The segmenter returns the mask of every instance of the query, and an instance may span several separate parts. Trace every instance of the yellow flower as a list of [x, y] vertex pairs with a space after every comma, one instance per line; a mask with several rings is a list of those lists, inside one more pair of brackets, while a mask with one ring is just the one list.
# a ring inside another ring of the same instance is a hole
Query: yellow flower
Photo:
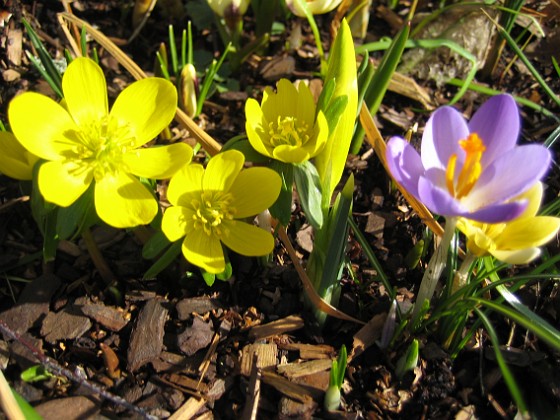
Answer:
[[86, 58], [76, 58], [68, 67], [63, 77], [62, 84], [65, 99], [64, 106], [39, 93], [27, 92], [13, 99], [9, 106], [8, 113], [13, 133], [27, 150], [47, 161], [39, 168], [38, 181], [39, 189], [46, 201], [65, 207], [73, 204], [94, 182], [94, 200], [98, 215], [104, 222], [115, 227], [132, 227], [150, 222], [158, 212], [158, 204], [151, 191], [141, 184], [137, 177], [156, 179], [168, 178], [192, 158], [192, 150], [187, 144], [177, 144], [161, 147], [141, 148], [159, 134], [171, 121], [175, 113], [178, 94], [172, 84], [164, 79], [150, 78], [133, 83], [120, 94], [109, 112], [106, 84], [102, 70], [95, 62]]
[[[315, 15], [327, 13], [333, 10], [338, 7], [342, 0], [300, 0], [303, 2], [307, 1], [307, 6], [310, 12]], [[295, 0], [287, 0], [286, 2], [291, 11], [298, 17], [306, 17], [302, 7], [298, 4], [299, 2]]]
[[323, 113], [319, 112], [315, 119], [316, 107], [314, 99], [309, 89], [304, 83], [300, 83], [297, 89], [288, 79], [281, 79], [277, 85], [277, 94], [269, 86], [265, 89], [261, 105], [254, 99], [248, 99], [245, 106], [247, 135], [250, 143], [255, 150], [261, 154], [286, 163], [301, 163], [315, 156], [322, 151], [325, 146], [328, 136], [328, 127], [326, 119]]
[[211, 8], [218, 16], [223, 17], [229, 15], [237, 15], [241, 16], [245, 14], [248, 7], [250, 3], [250, 0], [206, 0]]
[[467, 236], [467, 248], [470, 252], [479, 257], [490, 255], [501, 261], [512, 264], [525, 264], [540, 256], [540, 251], [538, 247], [549, 241], [556, 235], [560, 225], [560, 218], [545, 216], [536, 216], [541, 202], [543, 188], [541, 183], [537, 183], [533, 188], [515, 199], [527, 199], [529, 203], [524, 213], [518, 218], [506, 223], [492, 224], [487, 224], [476, 222], [463, 218], [459, 219], [457, 226]]
[[19, 142], [12, 133], [2, 131], [0, 134], [0, 172], [12, 178], [20, 180], [32, 180], [32, 175], [33, 167], [39, 158], [26, 150]]
[[215, 155], [209, 162], [205, 171], [201, 164], [186, 165], [171, 179], [167, 192], [167, 197], [172, 206], [165, 211], [162, 222], [162, 230], [170, 241], [176, 241], [183, 237], [182, 252], [187, 260], [210, 273], [222, 273], [225, 269], [225, 264], [222, 243], [233, 251], [246, 256], [259, 256], [268, 254], [273, 250], [274, 240], [271, 233], [240, 220], [256, 215], [271, 206], [279, 195], [281, 184], [280, 176], [272, 170], [264, 167], [255, 167], [243, 169], [244, 155], [234, 149]]

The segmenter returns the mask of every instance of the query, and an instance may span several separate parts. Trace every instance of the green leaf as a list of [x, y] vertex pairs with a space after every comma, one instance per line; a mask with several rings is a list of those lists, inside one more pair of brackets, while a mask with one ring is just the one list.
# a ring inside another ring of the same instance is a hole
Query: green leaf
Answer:
[[287, 226], [289, 224], [291, 217], [292, 196], [294, 173], [293, 165], [277, 161], [271, 161], [270, 168], [276, 171], [281, 177], [282, 181], [282, 185], [278, 199], [269, 209], [272, 216], [276, 218], [283, 226]]
[[417, 339], [413, 339], [405, 354], [398, 360], [395, 371], [397, 378], [401, 379], [407, 372], [413, 370], [417, 366], [419, 354], [419, 344]]
[[23, 381], [30, 383], [44, 381], [54, 377], [54, 375], [47, 371], [43, 365], [35, 365], [23, 371], [20, 376]]
[[177, 242], [172, 243], [162, 256], [144, 273], [143, 279], [150, 279], [154, 278], [162, 271], [170, 265], [176, 257], [180, 255], [181, 252], [182, 240], [175, 241]]
[[245, 162], [251, 162], [261, 164], [268, 164], [271, 160], [271, 159], [257, 152], [251, 145], [246, 136], [242, 135], [233, 138], [226, 142], [221, 151], [232, 150], [237, 150], [241, 152], [245, 157]]
[[59, 239], [64, 240], [79, 235], [84, 229], [89, 227], [99, 221], [95, 208], [94, 201], [94, 184], [92, 183], [86, 192], [76, 200], [73, 204], [68, 207], [60, 207], [58, 210], [58, 214], [56, 230]]
[[26, 420], [42, 420], [42, 418], [32, 406], [18, 393], [12, 388], [11, 389], [13, 394], [20, 409]]
[[315, 167], [311, 162], [307, 161], [298, 165], [294, 165], [294, 177], [299, 199], [308, 220], [314, 229], [320, 229], [323, 224], [323, 212], [321, 206], [322, 197], [321, 193], [319, 176]]
[[145, 259], [153, 259], [157, 257], [167, 248], [171, 245], [171, 243], [162, 231], [157, 231], [144, 245], [142, 249], [142, 257]]

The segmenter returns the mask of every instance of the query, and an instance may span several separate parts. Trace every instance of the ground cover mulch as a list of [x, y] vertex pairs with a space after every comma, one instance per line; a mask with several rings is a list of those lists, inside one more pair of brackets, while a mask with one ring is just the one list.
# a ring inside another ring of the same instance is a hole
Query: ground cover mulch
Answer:
[[[347, 255], [356, 276], [344, 275], [339, 309], [365, 323], [361, 324], [332, 319], [320, 330], [304, 297], [301, 282], [285, 248], [279, 242], [272, 260], [265, 265], [248, 258], [232, 255], [233, 278], [208, 287], [195, 269], [179, 259], [153, 279], [143, 279], [152, 262], [142, 258], [142, 246], [150, 231], [121, 231], [101, 225], [91, 232], [113, 276], [109, 279], [99, 271], [82, 239], [61, 242], [54, 262], [42, 262], [42, 238], [29, 209], [29, 191], [17, 181], [0, 176], [0, 324], [4, 329], [4, 340], [0, 340], [0, 365], [10, 384], [46, 418], [258, 418], [514, 418], [516, 411], [483, 331], [453, 360], [438, 338], [426, 330], [417, 334], [421, 347], [418, 368], [397, 379], [394, 367], [413, 339], [407, 335], [387, 351], [378, 346], [391, 301], [355, 237], [350, 233]], [[348, 157], [347, 172], [356, 175], [353, 215], [389, 276], [401, 302], [413, 300], [428, 257], [413, 269], [407, 265], [407, 254], [425, 234], [425, 227], [403, 198], [391, 189], [389, 179], [367, 144], [358, 155]], [[269, 49], [248, 59], [237, 73], [230, 75], [239, 88], [212, 95], [196, 122], [220, 143], [244, 132], [243, 102], [280, 78], [315, 80], [319, 62], [309, 26], [295, 18], [281, 19], [286, 30], [272, 36]], [[34, 26], [52, 54], [59, 59], [67, 42], [55, 14], [64, 10], [60, 2], [7, 0], [0, 9], [0, 64], [3, 80], [0, 89], [0, 119], [5, 122], [9, 100], [21, 91], [32, 90], [51, 95], [51, 91], [22, 51], [33, 51], [20, 23], [23, 16]], [[132, 33], [129, 3], [74, 0], [71, 11], [123, 46], [123, 50], [147, 72], [153, 72], [156, 48], [167, 39], [167, 24], [182, 28], [189, 17], [188, 8], [170, 9], [176, 3], [160, 1], [133, 42], [126, 42]], [[520, 328], [496, 316], [495, 320], [510, 366], [536, 411], [551, 414], [560, 408], [559, 356]], [[400, 135], [417, 123], [421, 129], [432, 108], [448, 102], [457, 89], [428, 79], [417, 79], [425, 104], [390, 89], [376, 118], [383, 135]], [[547, 37], [530, 39], [527, 54], [557, 93], [560, 86], [549, 57], [560, 52], [560, 8], [552, 2], [530, 2], [525, 6], [541, 21]], [[491, 87], [525, 97], [557, 113], [553, 103], [542, 92], [525, 66], [505, 51], [495, 71], [483, 80]], [[531, 283], [518, 294], [525, 304], [558, 328], [560, 301], [555, 282]], [[350, 357], [340, 411], [327, 413], [321, 408], [332, 362], [342, 344], [348, 348]], [[406, 15], [407, 3], [391, 10], [382, 2], [374, 2], [367, 41], [393, 36]], [[543, 141], [557, 127], [557, 122], [541, 113], [523, 107], [523, 142]], [[296, 202], [288, 232], [300, 260], [305, 263], [312, 245], [307, 222]], [[103, 48], [98, 51], [112, 97], [133, 80]], [[210, 27], [195, 30], [195, 47], [213, 54], [223, 48], [214, 30]], [[20, 379], [21, 371], [41, 363], [55, 375], [31, 384]], [[546, 180], [548, 202], [560, 192], [560, 170], [554, 165]], [[484, 101], [482, 95], [470, 92], [457, 104], [468, 116]], [[326, 47], [329, 43], [330, 14], [317, 18]], [[286, 52], [285, 41], [296, 31], [301, 31], [301, 46]], [[172, 126], [172, 134], [190, 143], [192, 136], [180, 126]], [[255, 19], [250, 13], [245, 17], [246, 38], [250, 40]], [[421, 1], [418, 13], [431, 13], [436, 5]], [[558, 241], [551, 242], [546, 252], [557, 254]], [[446, 56], [450, 67], [459, 58]]]

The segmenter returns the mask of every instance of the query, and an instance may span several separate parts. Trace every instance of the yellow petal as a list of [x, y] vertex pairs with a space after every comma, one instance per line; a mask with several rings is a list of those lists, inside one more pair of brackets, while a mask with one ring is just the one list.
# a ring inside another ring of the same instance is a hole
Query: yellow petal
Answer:
[[204, 174], [204, 168], [199, 164], [191, 164], [186, 165], [173, 176], [169, 184], [167, 191], [167, 198], [172, 205], [181, 206], [187, 207], [191, 205], [190, 199], [191, 195], [200, 198], [202, 187], [202, 182]]
[[193, 217], [194, 213], [191, 209], [184, 207], [176, 206], [174, 207], [170, 207], [165, 210], [162, 221], [162, 231], [171, 242], [177, 241], [188, 233], [193, 229]]
[[269, 135], [265, 132], [266, 128], [262, 125], [267, 123], [263, 119], [263, 114], [260, 106], [256, 100], [251, 98], [246, 101], [245, 107], [246, 121], [246, 130], [248, 139], [252, 147], [259, 153], [265, 156], [272, 157], [272, 149], [269, 145]]
[[104, 222], [114, 227], [121, 228], [133, 227], [150, 223], [158, 212], [158, 204], [151, 192], [134, 177], [123, 172], [115, 172], [117, 173], [107, 175], [96, 181], [95, 190], [95, 204], [98, 215]]
[[137, 176], [153, 179], [165, 179], [169, 178], [179, 170], [184, 165], [188, 164], [192, 160], [193, 151], [191, 147], [183, 142], [166, 146], [158, 146], [146, 148], [139, 148], [131, 151], [124, 154], [123, 160], [131, 173]]
[[29, 153], [17, 140], [13, 134], [4, 131], [0, 131], [0, 172], [12, 178], [20, 180], [31, 180], [33, 167], [37, 160], [37, 157]]
[[154, 138], [159, 134], [169, 125], [175, 114], [177, 103], [177, 92], [173, 85], [168, 81], [164, 79], [152, 77], [135, 82], [126, 88], [117, 98], [110, 112], [111, 117], [116, 119], [122, 123], [127, 123], [134, 137], [133, 141], [136, 148], [143, 145]]
[[309, 88], [306, 83], [300, 82], [298, 86], [298, 95], [296, 103], [297, 111], [297, 118], [299, 122], [304, 122], [310, 127], [314, 124], [315, 118], [315, 114], [316, 106], [314, 98]]
[[297, 110], [298, 96], [298, 92], [295, 86], [288, 79], [281, 79], [277, 84], [277, 90], [276, 94], [271, 91], [269, 91], [266, 97], [264, 95], [261, 106], [262, 111], [267, 121], [276, 121], [278, 116], [284, 117], [285, 116], [293, 116]]
[[528, 200], [528, 206], [519, 218], [524, 218], [536, 216], [539, 210], [541, 204], [543, 192], [543, 186], [541, 182], [537, 182], [534, 186], [524, 193], [514, 199], [515, 201], [519, 200], [524, 199]]
[[239, 221], [234, 220], [224, 223], [225, 227], [229, 232], [222, 236], [222, 240], [225, 245], [232, 250], [242, 255], [249, 256], [261, 256], [269, 254], [274, 249], [274, 239], [271, 233], [253, 225]]
[[496, 239], [497, 249], [513, 250], [539, 246], [544, 244], [554, 238], [560, 227], [560, 218], [545, 216], [537, 216], [537, 217], [518, 219], [506, 224], [506, 226], [501, 235]]
[[210, 273], [218, 274], [225, 270], [225, 261], [222, 246], [220, 241], [217, 237], [208, 235], [201, 229], [196, 229], [187, 235], [183, 243], [182, 250], [185, 257], [189, 262], [205, 270]]
[[536, 258], [540, 255], [540, 249], [535, 247], [536, 248], [527, 248], [519, 250], [508, 251], [500, 250], [495, 250], [490, 253], [498, 260], [511, 264], [526, 264], [530, 262]]
[[204, 191], [228, 191], [243, 167], [244, 161], [244, 155], [240, 152], [236, 150], [229, 150], [222, 153], [220, 153], [211, 158], [207, 166], [203, 181], [203, 187]]
[[62, 79], [62, 86], [67, 109], [77, 124], [81, 126], [86, 126], [95, 121], [101, 120], [108, 114], [108, 106], [107, 91], [105, 79], [102, 69], [92, 60], [87, 58], [75, 58], [69, 65]]
[[62, 154], [72, 153], [73, 148], [80, 143], [77, 136], [77, 127], [67, 111], [57, 103], [48, 97], [32, 92], [27, 92], [18, 96], [11, 101], [8, 110], [9, 121], [14, 134], [25, 148], [35, 155], [47, 160], [58, 160]]
[[92, 170], [86, 166], [80, 166], [70, 162], [53, 161], [42, 164], [39, 170], [38, 179], [38, 183], [39, 189], [46, 201], [51, 202], [63, 207], [67, 207], [77, 200], [88, 188], [93, 179]]
[[262, 167], [255, 167], [243, 170], [238, 176], [229, 191], [233, 197], [232, 207], [236, 209], [235, 218], [243, 218], [253, 216], [270, 207], [276, 200], [279, 194], [282, 182], [280, 176], [274, 171], [270, 169]]
[[294, 146], [286, 145], [281, 145], [274, 148], [273, 153], [273, 157], [277, 160], [287, 163], [293, 163], [298, 164], [310, 159], [310, 154], [306, 148]]

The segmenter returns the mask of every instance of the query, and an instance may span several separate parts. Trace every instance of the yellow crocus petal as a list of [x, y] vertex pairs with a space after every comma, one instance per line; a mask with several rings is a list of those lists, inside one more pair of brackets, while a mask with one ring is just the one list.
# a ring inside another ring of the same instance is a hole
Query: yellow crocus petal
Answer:
[[231, 150], [214, 156], [210, 161], [207, 166], [205, 175], [203, 179], [203, 187], [204, 191], [228, 191], [243, 167], [244, 161], [244, 155], [240, 152], [236, 150]]
[[202, 187], [202, 181], [204, 174], [204, 168], [199, 164], [191, 164], [186, 165], [173, 176], [169, 184], [167, 191], [167, 198], [170, 203], [177, 206], [189, 206], [191, 205], [189, 197], [193, 194], [198, 194], [199, 197]]
[[0, 172], [12, 178], [20, 180], [32, 180], [32, 171], [34, 163], [37, 161], [37, 157], [29, 153], [19, 142], [12, 133], [0, 131]]
[[530, 262], [536, 258], [540, 255], [540, 249], [531, 247], [532, 248], [528, 248], [517, 250], [495, 250], [490, 253], [498, 260], [511, 264], [526, 264]]
[[281, 186], [281, 179], [279, 175], [271, 169], [260, 167], [255, 167], [244, 170], [238, 175], [229, 191], [233, 197], [232, 207], [236, 209], [235, 218], [243, 218], [253, 216], [270, 207], [277, 200]]
[[270, 233], [256, 226], [239, 221], [234, 220], [224, 223], [229, 232], [221, 238], [225, 245], [232, 250], [242, 255], [249, 256], [261, 256], [272, 252], [274, 245], [274, 238]]
[[182, 248], [183, 254], [187, 260], [193, 264], [202, 268], [210, 273], [218, 274], [225, 270], [225, 263], [222, 246], [220, 241], [216, 236], [208, 235], [201, 229], [196, 229], [187, 235], [183, 243]]
[[108, 174], [96, 182], [95, 189], [95, 207], [100, 218], [106, 223], [116, 228], [132, 227], [147, 224], [151, 222], [157, 213], [158, 209], [158, 204], [154, 197], [147, 188], [143, 185], [135, 178], [121, 171], [112, 174]]
[[524, 199], [528, 200], [528, 206], [519, 218], [526, 218], [536, 216], [540, 207], [542, 199], [543, 191], [543, 185], [541, 182], [537, 182], [534, 186], [522, 194], [518, 196], [515, 200], [519, 200]]
[[175, 114], [177, 103], [177, 92], [173, 85], [168, 81], [164, 79], [152, 77], [135, 82], [126, 88], [117, 98], [110, 112], [111, 117], [126, 123], [135, 138], [129, 139], [134, 147], [140, 147], [154, 138], [164, 130], [172, 120]]
[[64, 94], [67, 109], [72, 116], [75, 122], [79, 125], [88, 125], [95, 121], [100, 121], [108, 114], [108, 102], [106, 84], [105, 78], [102, 69], [92, 60], [84, 57], [74, 59], [69, 65], [62, 79], [62, 87]]
[[194, 212], [190, 209], [185, 207], [176, 206], [167, 208], [162, 219], [162, 231], [171, 242], [177, 241], [191, 231], [193, 227], [193, 216]]
[[75, 201], [86, 191], [93, 179], [92, 170], [86, 167], [80, 166], [72, 162], [51, 161], [43, 163], [39, 169], [38, 180], [39, 189], [45, 200], [63, 207], [67, 207]]
[[135, 149], [128, 152], [123, 155], [123, 161], [131, 173], [137, 176], [154, 179], [165, 179], [169, 178], [179, 170], [184, 165], [188, 164], [192, 160], [193, 151], [191, 147], [184, 143], [171, 144], [173, 145]]
[[495, 239], [497, 247], [497, 249], [508, 249], [512, 250], [530, 247], [536, 247], [544, 244], [554, 238], [560, 227], [560, 218], [545, 216], [534, 217], [514, 220], [513, 222], [507, 223], [501, 235]]
[[33, 154], [47, 160], [59, 160], [61, 155], [71, 152], [79, 142], [76, 136], [78, 128], [66, 110], [52, 99], [34, 92], [27, 92], [18, 96], [11, 101], [8, 110], [9, 121], [14, 134], [23, 146]]

